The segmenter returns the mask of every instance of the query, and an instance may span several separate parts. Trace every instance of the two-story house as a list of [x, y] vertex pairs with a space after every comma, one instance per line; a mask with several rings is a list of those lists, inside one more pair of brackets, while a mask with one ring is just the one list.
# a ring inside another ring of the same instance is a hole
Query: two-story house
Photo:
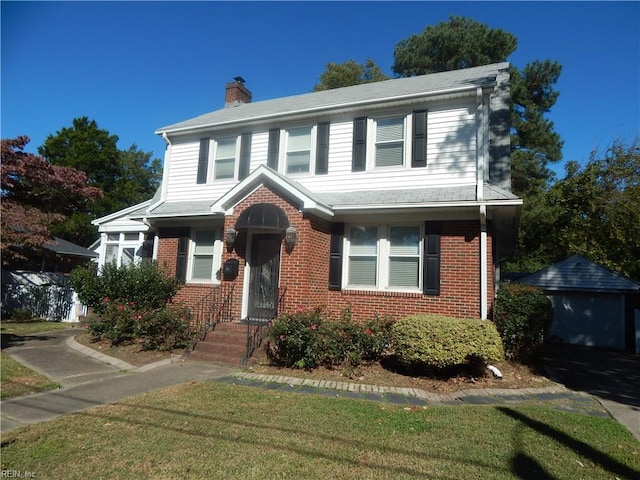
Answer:
[[100, 262], [125, 263], [151, 255], [165, 270], [186, 282], [176, 299], [194, 306], [211, 297], [211, 292], [226, 292], [230, 316], [234, 319], [271, 319], [278, 310], [325, 305], [335, 313], [350, 305], [355, 318], [370, 318], [375, 314], [399, 317], [420, 311], [469, 318], [488, 318], [499, 274], [499, 259], [513, 249], [522, 201], [510, 192], [509, 91], [509, 64], [499, 64], [380, 82], [256, 102], [240, 77], [226, 85], [225, 108], [156, 130], [167, 141], [162, 185], [153, 199], [94, 221], [101, 233]]

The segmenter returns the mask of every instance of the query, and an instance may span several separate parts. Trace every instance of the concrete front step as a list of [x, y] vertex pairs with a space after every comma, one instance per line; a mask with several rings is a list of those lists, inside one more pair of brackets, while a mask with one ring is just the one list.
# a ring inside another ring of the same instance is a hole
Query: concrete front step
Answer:
[[[246, 354], [247, 336], [247, 328], [246, 324], [231, 323], [219, 323], [212, 332], [208, 332], [203, 340], [197, 343], [194, 349], [189, 355], [190, 359], [220, 363], [226, 363], [236, 365], [242, 365]], [[250, 359], [249, 364], [256, 364], [256, 359]]]

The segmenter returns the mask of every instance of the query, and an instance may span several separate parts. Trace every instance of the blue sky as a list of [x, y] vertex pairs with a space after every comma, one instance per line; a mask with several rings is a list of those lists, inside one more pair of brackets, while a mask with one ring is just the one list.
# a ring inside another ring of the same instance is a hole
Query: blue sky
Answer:
[[518, 49], [508, 60], [519, 68], [536, 59], [554, 59], [564, 66], [557, 87], [560, 97], [549, 116], [565, 143], [562, 163], [555, 168], [562, 174], [565, 160], [587, 161], [593, 148], [605, 148], [615, 139], [629, 141], [640, 134], [640, 2], [98, 2], [1, 2], [1, 138], [26, 135], [32, 138], [27, 150], [35, 152], [47, 136], [71, 125], [74, 118], [86, 116], [120, 138], [118, 147], [125, 150], [134, 143], [142, 150], [163, 159], [165, 143], [153, 133], [158, 128], [224, 107], [224, 85], [238, 75], [244, 77], [255, 101], [310, 92], [328, 62], [340, 63], [352, 59], [362, 63], [370, 57], [390, 75], [395, 44], [454, 15], [467, 16], [492, 27], [506, 30], [518, 37]]

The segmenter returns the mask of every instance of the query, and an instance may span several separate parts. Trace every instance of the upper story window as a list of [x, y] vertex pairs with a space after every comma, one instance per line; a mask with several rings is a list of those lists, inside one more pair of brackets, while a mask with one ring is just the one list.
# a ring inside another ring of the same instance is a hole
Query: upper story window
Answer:
[[420, 225], [386, 225], [359, 225], [349, 226], [346, 244], [347, 253], [346, 278], [347, 286], [354, 288], [371, 288], [385, 290], [419, 291], [421, 285], [422, 259], [422, 233]]
[[405, 116], [397, 117], [374, 119], [375, 129], [375, 167], [401, 166], [404, 165], [405, 122]]
[[235, 176], [236, 153], [237, 137], [229, 137], [227, 138], [217, 139], [215, 143], [214, 170], [214, 179], [233, 179]]
[[286, 162], [286, 174], [305, 173], [310, 172], [311, 166], [312, 127], [302, 127], [287, 130], [287, 137]]

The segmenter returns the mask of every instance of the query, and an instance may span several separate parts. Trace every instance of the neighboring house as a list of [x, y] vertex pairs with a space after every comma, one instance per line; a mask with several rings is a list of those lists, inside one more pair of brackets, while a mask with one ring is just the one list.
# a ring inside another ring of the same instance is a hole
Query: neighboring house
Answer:
[[625, 277], [583, 257], [576, 255], [519, 279], [518, 282], [540, 287], [551, 300], [554, 308], [554, 321], [549, 333], [568, 343], [627, 350], [640, 353], [640, 283]]
[[86, 264], [90, 261], [98, 258], [98, 254], [90, 250], [55, 236], [52, 242], [44, 245], [40, 255], [21, 265], [21, 269], [2, 270], [2, 315], [9, 315], [16, 310], [28, 311], [33, 316], [55, 321], [76, 322], [86, 313], [86, 308], [78, 299], [70, 284], [69, 274], [73, 268]]
[[225, 108], [157, 130], [167, 143], [162, 184], [154, 199], [94, 221], [101, 233], [100, 264], [116, 260], [120, 265], [149, 255], [174, 276], [186, 281], [177, 299], [193, 306], [206, 302], [212, 291], [225, 292], [232, 319], [272, 319], [278, 310], [325, 305], [335, 313], [350, 305], [355, 318], [390, 315], [396, 318], [419, 311], [461, 317], [486, 318], [492, 306], [499, 273], [499, 258], [514, 248], [522, 201], [510, 192], [509, 93], [509, 64], [502, 63], [473, 68], [392, 80], [251, 103], [251, 95], [240, 76], [226, 86]]

